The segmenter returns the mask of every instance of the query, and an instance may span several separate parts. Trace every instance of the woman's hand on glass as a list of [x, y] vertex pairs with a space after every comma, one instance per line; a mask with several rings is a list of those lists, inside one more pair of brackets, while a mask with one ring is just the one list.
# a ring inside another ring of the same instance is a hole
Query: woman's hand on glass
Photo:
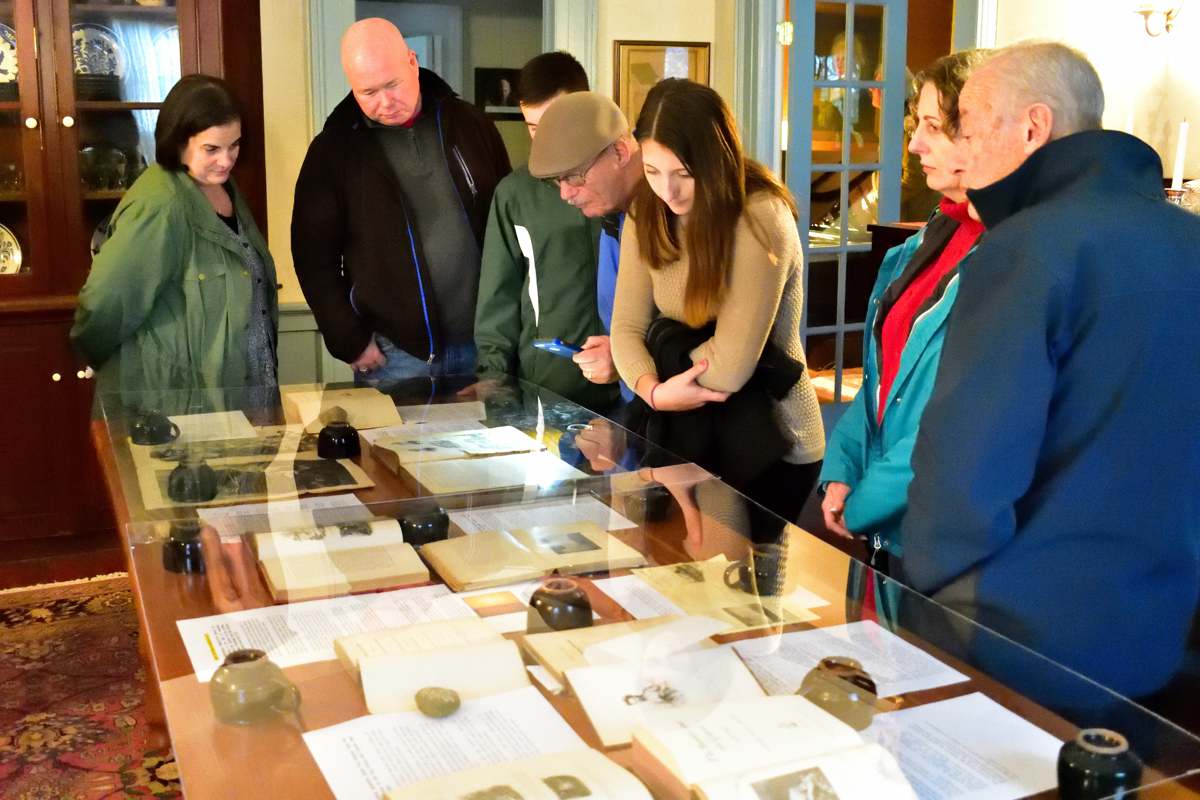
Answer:
[[699, 385], [698, 378], [708, 369], [708, 361], [702, 360], [689, 369], [655, 385], [643, 397], [652, 408], [659, 411], [686, 411], [696, 409], [710, 402], [723, 402], [729, 397], [729, 393], [711, 390]]
[[845, 502], [852, 489], [848, 484], [840, 482], [829, 482], [825, 487], [825, 495], [821, 505], [825, 525], [832, 532], [844, 538], [853, 539], [854, 535], [845, 525], [844, 518]]

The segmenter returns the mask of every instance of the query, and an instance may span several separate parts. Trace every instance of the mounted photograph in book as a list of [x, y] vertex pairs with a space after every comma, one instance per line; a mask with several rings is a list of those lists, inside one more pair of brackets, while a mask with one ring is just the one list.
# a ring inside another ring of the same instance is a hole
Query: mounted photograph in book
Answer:
[[631, 125], [635, 124], [647, 94], [654, 85], [666, 78], [686, 78], [708, 86], [710, 79], [710, 42], [680, 42], [616, 40], [614, 44], [614, 77], [613, 96]]

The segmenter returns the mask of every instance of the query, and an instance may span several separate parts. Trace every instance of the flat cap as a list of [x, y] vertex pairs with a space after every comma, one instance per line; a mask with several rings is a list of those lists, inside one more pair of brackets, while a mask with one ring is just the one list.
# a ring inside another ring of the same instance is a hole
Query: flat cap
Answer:
[[586, 164], [629, 130], [628, 122], [619, 107], [611, 99], [591, 91], [568, 93], [553, 101], [543, 114], [532, 143], [528, 166], [531, 175], [538, 178], [555, 177], [569, 172]]

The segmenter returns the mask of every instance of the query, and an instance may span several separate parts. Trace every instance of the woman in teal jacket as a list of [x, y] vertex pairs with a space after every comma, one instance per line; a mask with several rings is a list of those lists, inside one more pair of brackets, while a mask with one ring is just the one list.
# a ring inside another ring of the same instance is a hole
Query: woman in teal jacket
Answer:
[[886, 254], [868, 305], [864, 334], [863, 385], [830, 437], [820, 480], [824, 494], [822, 509], [827, 527], [839, 535], [868, 537], [872, 565], [886, 575], [888, 557], [900, 557], [903, 551], [898, 536], [912, 474], [911, 456], [923, 410], [932, 392], [947, 323], [958, 289], [958, 270], [983, 231], [981, 224], [970, 217], [962, 177], [962, 159], [954, 140], [957, 133], [957, 98], [970, 69], [982, 59], [977, 50], [944, 57], [915, 77], [919, 93], [913, 111], [916, 125], [908, 149], [919, 157], [930, 188], [943, 194], [940, 208], [921, 231]]
[[123, 392], [128, 406], [176, 406], [171, 390], [191, 390], [178, 395], [195, 397], [195, 390], [245, 386], [276, 387], [277, 296], [274, 264], [253, 218], [230, 177], [241, 142], [241, 116], [228, 86], [218, 78], [195, 74], [181, 79], [166, 96], [156, 124], [156, 162], [136, 180], [111, 217], [110, 236], [95, 256], [87, 282], [81, 291], [70, 340], [98, 373], [98, 399], [108, 392]]

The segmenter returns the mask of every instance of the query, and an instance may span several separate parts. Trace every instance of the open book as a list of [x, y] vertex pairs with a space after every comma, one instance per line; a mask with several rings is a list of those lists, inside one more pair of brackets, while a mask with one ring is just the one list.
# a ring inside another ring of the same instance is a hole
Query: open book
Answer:
[[334, 639], [334, 649], [346, 669], [360, 679], [367, 707], [373, 713], [391, 713], [416, 710], [415, 694], [425, 687], [440, 687], [456, 691], [462, 701], [529, 686], [528, 675], [516, 644], [507, 640], [491, 625], [481, 618], [456, 618], [359, 633]]
[[782, 695], [719, 703], [703, 710], [681, 709], [680, 715], [658, 714], [634, 731], [631, 755], [634, 772], [659, 796], [682, 800], [696, 796], [710, 800], [761, 800], [796, 796], [831, 798], [838, 800], [915, 800], [916, 796], [891, 755], [877, 745], [867, 744], [853, 728], [799, 696]]
[[472, 616], [417, 623], [391, 628], [367, 631], [336, 638], [333, 643], [335, 654], [347, 670], [358, 679], [362, 662], [369, 658], [427, 652], [469, 645], [502, 642], [505, 638], [484, 619]]
[[528, 634], [517, 637], [521, 647], [551, 674], [560, 683], [564, 682], [566, 670], [588, 666], [589, 662], [584, 655], [586, 649], [594, 645], [631, 634], [651, 629], [680, 618], [664, 616], [650, 619], [616, 622], [588, 627]]
[[593, 522], [577, 522], [520, 529], [487, 531], [425, 544], [422, 551], [424, 557], [442, 579], [456, 591], [485, 588], [534, 579], [551, 574], [574, 574], [634, 567], [646, 563], [643, 556]]
[[404, 543], [399, 523], [394, 518], [350, 522], [255, 534], [253, 542], [268, 589], [276, 602], [292, 602], [395, 587], [430, 581], [429, 572], [410, 544]]
[[588, 798], [592, 800], [650, 800], [650, 794], [636, 778], [598, 751], [587, 749], [532, 757], [459, 772], [390, 791], [386, 795], [386, 800], [501, 800], [515, 798], [523, 800], [561, 800], [565, 798]]
[[366, 705], [372, 714], [392, 713], [417, 710], [416, 695], [422, 688], [433, 687], [451, 689], [464, 701], [527, 687], [530, 681], [518, 648], [514, 642], [502, 639], [495, 642], [453, 647], [431, 651], [368, 657], [360, 662], [360, 674]]
[[395, 472], [410, 464], [538, 451], [546, 449], [542, 443], [511, 426], [482, 428], [441, 433], [377, 437], [372, 441], [373, 455]]
[[286, 421], [290, 424], [300, 424], [310, 433], [316, 433], [330, 421], [340, 419], [360, 430], [401, 424], [402, 420], [394, 402], [389, 396], [372, 387], [329, 389], [313, 385], [281, 386], [281, 402]]
[[513, 454], [409, 464], [404, 470], [426, 492], [432, 494], [462, 493], [527, 486], [548, 487], [560, 482], [588, 478], [586, 474], [545, 451], [534, 451]]

